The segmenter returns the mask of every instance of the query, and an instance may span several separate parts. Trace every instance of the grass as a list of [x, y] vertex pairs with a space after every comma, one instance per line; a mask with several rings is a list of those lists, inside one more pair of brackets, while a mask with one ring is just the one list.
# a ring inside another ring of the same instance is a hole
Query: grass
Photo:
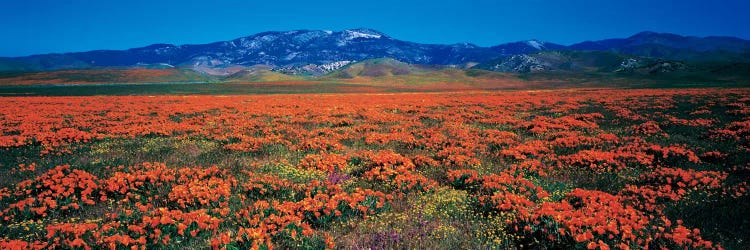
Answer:
[[163, 69], [129, 69], [123, 68], [34, 72], [0, 72], [0, 96], [77, 96], [100, 95], [183, 95], [197, 94], [204, 95], [312, 93], [402, 92], [470, 91], [529, 89], [594, 88], [683, 88], [708, 87], [750, 87], [750, 75], [735, 71], [747, 66], [743, 64], [721, 68], [717, 66], [708, 65], [696, 71], [656, 74], [615, 73], [606, 71], [576, 72], [555, 71], [523, 74], [494, 72], [478, 69], [460, 69], [406, 64], [388, 59], [374, 59], [350, 65], [327, 75], [315, 77], [292, 76], [266, 70], [239, 73], [226, 77], [209, 75], [186, 69], [175, 68]]

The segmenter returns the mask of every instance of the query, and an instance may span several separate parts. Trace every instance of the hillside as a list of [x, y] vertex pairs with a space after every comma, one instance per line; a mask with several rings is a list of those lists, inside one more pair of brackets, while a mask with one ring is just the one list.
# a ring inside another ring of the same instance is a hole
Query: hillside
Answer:
[[[56, 54], [48, 54], [9, 58], [0, 58], [0, 72], [19, 71], [43, 71], [69, 69], [94, 69], [116, 67], [141, 67], [155, 65], [186, 68], [212, 75], [226, 75], [258, 65], [270, 66], [273, 71], [297, 75], [324, 75], [354, 62], [380, 58], [390, 58], [410, 64], [452, 66], [462, 67], [479, 63], [486, 63], [500, 58], [530, 54], [547, 51], [597, 51], [634, 56], [661, 58], [671, 60], [684, 60], [708, 62], [748, 62], [750, 55], [750, 41], [728, 37], [692, 37], [666, 33], [642, 32], [630, 37], [581, 42], [568, 46], [533, 39], [499, 44], [494, 46], [484, 47], [469, 43], [441, 44], [425, 44], [396, 39], [382, 32], [365, 28], [337, 31], [315, 30], [269, 31], [235, 39], [204, 44], [175, 45], [171, 44], [157, 44], [124, 50], [102, 50]], [[224, 69], [235, 69], [227, 73]]]

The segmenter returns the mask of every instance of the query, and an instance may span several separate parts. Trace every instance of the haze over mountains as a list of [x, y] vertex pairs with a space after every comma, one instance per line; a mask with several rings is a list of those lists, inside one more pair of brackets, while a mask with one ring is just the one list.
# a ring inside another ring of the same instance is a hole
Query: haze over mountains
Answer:
[[[49, 54], [10, 58], [0, 58], [0, 71], [41, 71], [71, 69], [89, 69], [119, 67], [171, 68], [175, 67], [188, 69], [211, 75], [233, 75], [246, 71], [262, 70], [291, 75], [325, 75], [356, 63], [372, 59], [389, 58], [405, 64], [431, 65], [439, 67], [472, 68], [494, 71], [523, 73], [549, 71], [581, 71], [644, 72], [649, 73], [689, 69], [695, 65], [716, 64], [744, 64], [750, 62], [750, 41], [731, 37], [692, 37], [665, 33], [643, 32], [630, 37], [595, 41], [586, 41], [567, 46], [543, 41], [529, 40], [483, 47], [469, 43], [449, 44], [424, 44], [399, 40], [376, 30], [363, 28], [338, 31], [312, 30], [300, 30], [281, 32], [265, 32], [228, 41], [191, 45], [156, 44], [144, 47], [125, 50], [104, 50], [59, 54]], [[395, 67], [408, 71], [409, 67], [396, 63], [390, 63]]]

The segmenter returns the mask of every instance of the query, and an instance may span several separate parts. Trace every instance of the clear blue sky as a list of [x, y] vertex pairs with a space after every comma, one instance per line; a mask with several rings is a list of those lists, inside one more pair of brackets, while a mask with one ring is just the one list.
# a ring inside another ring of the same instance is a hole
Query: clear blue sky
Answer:
[[484, 46], [528, 39], [537, 39], [565, 44], [588, 40], [628, 36], [644, 30], [700, 36], [719, 35], [750, 39], [750, 1], [744, 0], [709, 1], [705, 0], [661, 1], [633, 0], [580, 0], [556, 1], [524, 0], [506, 1], [466, 0], [462, 1], [352, 0], [343, 1], [235, 0], [194, 1], [186, 0], [1, 0], [0, 5], [0, 56], [18, 56], [41, 53], [83, 51], [99, 49], [124, 49], [157, 43], [190, 44], [227, 40], [271, 30], [317, 29], [338, 30], [360, 27], [367, 27], [382, 31], [398, 39], [426, 43], [448, 43], [469, 42]]

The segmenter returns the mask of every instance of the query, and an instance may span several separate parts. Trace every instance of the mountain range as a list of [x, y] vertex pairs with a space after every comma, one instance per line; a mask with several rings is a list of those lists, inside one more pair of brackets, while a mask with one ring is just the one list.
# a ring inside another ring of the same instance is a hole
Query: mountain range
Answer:
[[[408, 70], [409, 65], [430, 65], [430, 67], [472, 68], [493, 71], [524, 73], [546, 71], [568, 71], [655, 72], [681, 70], [697, 64], [701, 65], [719, 63], [744, 64], [750, 62], [750, 41], [731, 37], [702, 37], [682, 36], [668, 33], [642, 32], [626, 38], [586, 41], [570, 45], [564, 45], [535, 40], [529, 40], [484, 47], [468, 43], [446, 44], [425, 44], [399, 40], [373, 29], [361, 28], [338, 31], [314, 30], [299, 30], [280, 32], [265, 32], [228, 41], [190, 45], [155, 44], [144, 47], [125, 50], [99, 50], [95, 51], [0, 58], [0, 71], [8, 72], [120, 68], [175, 68], [188, 69], [209, 75], [232, 76], [258, 70], [275, 72], [287, 75], [325, 75], [359, 62], [381, 58], [388, 58], [404, 63], [390, 73]], [[344, 71], [335, 74], [342, 75], [349, 74]]]

